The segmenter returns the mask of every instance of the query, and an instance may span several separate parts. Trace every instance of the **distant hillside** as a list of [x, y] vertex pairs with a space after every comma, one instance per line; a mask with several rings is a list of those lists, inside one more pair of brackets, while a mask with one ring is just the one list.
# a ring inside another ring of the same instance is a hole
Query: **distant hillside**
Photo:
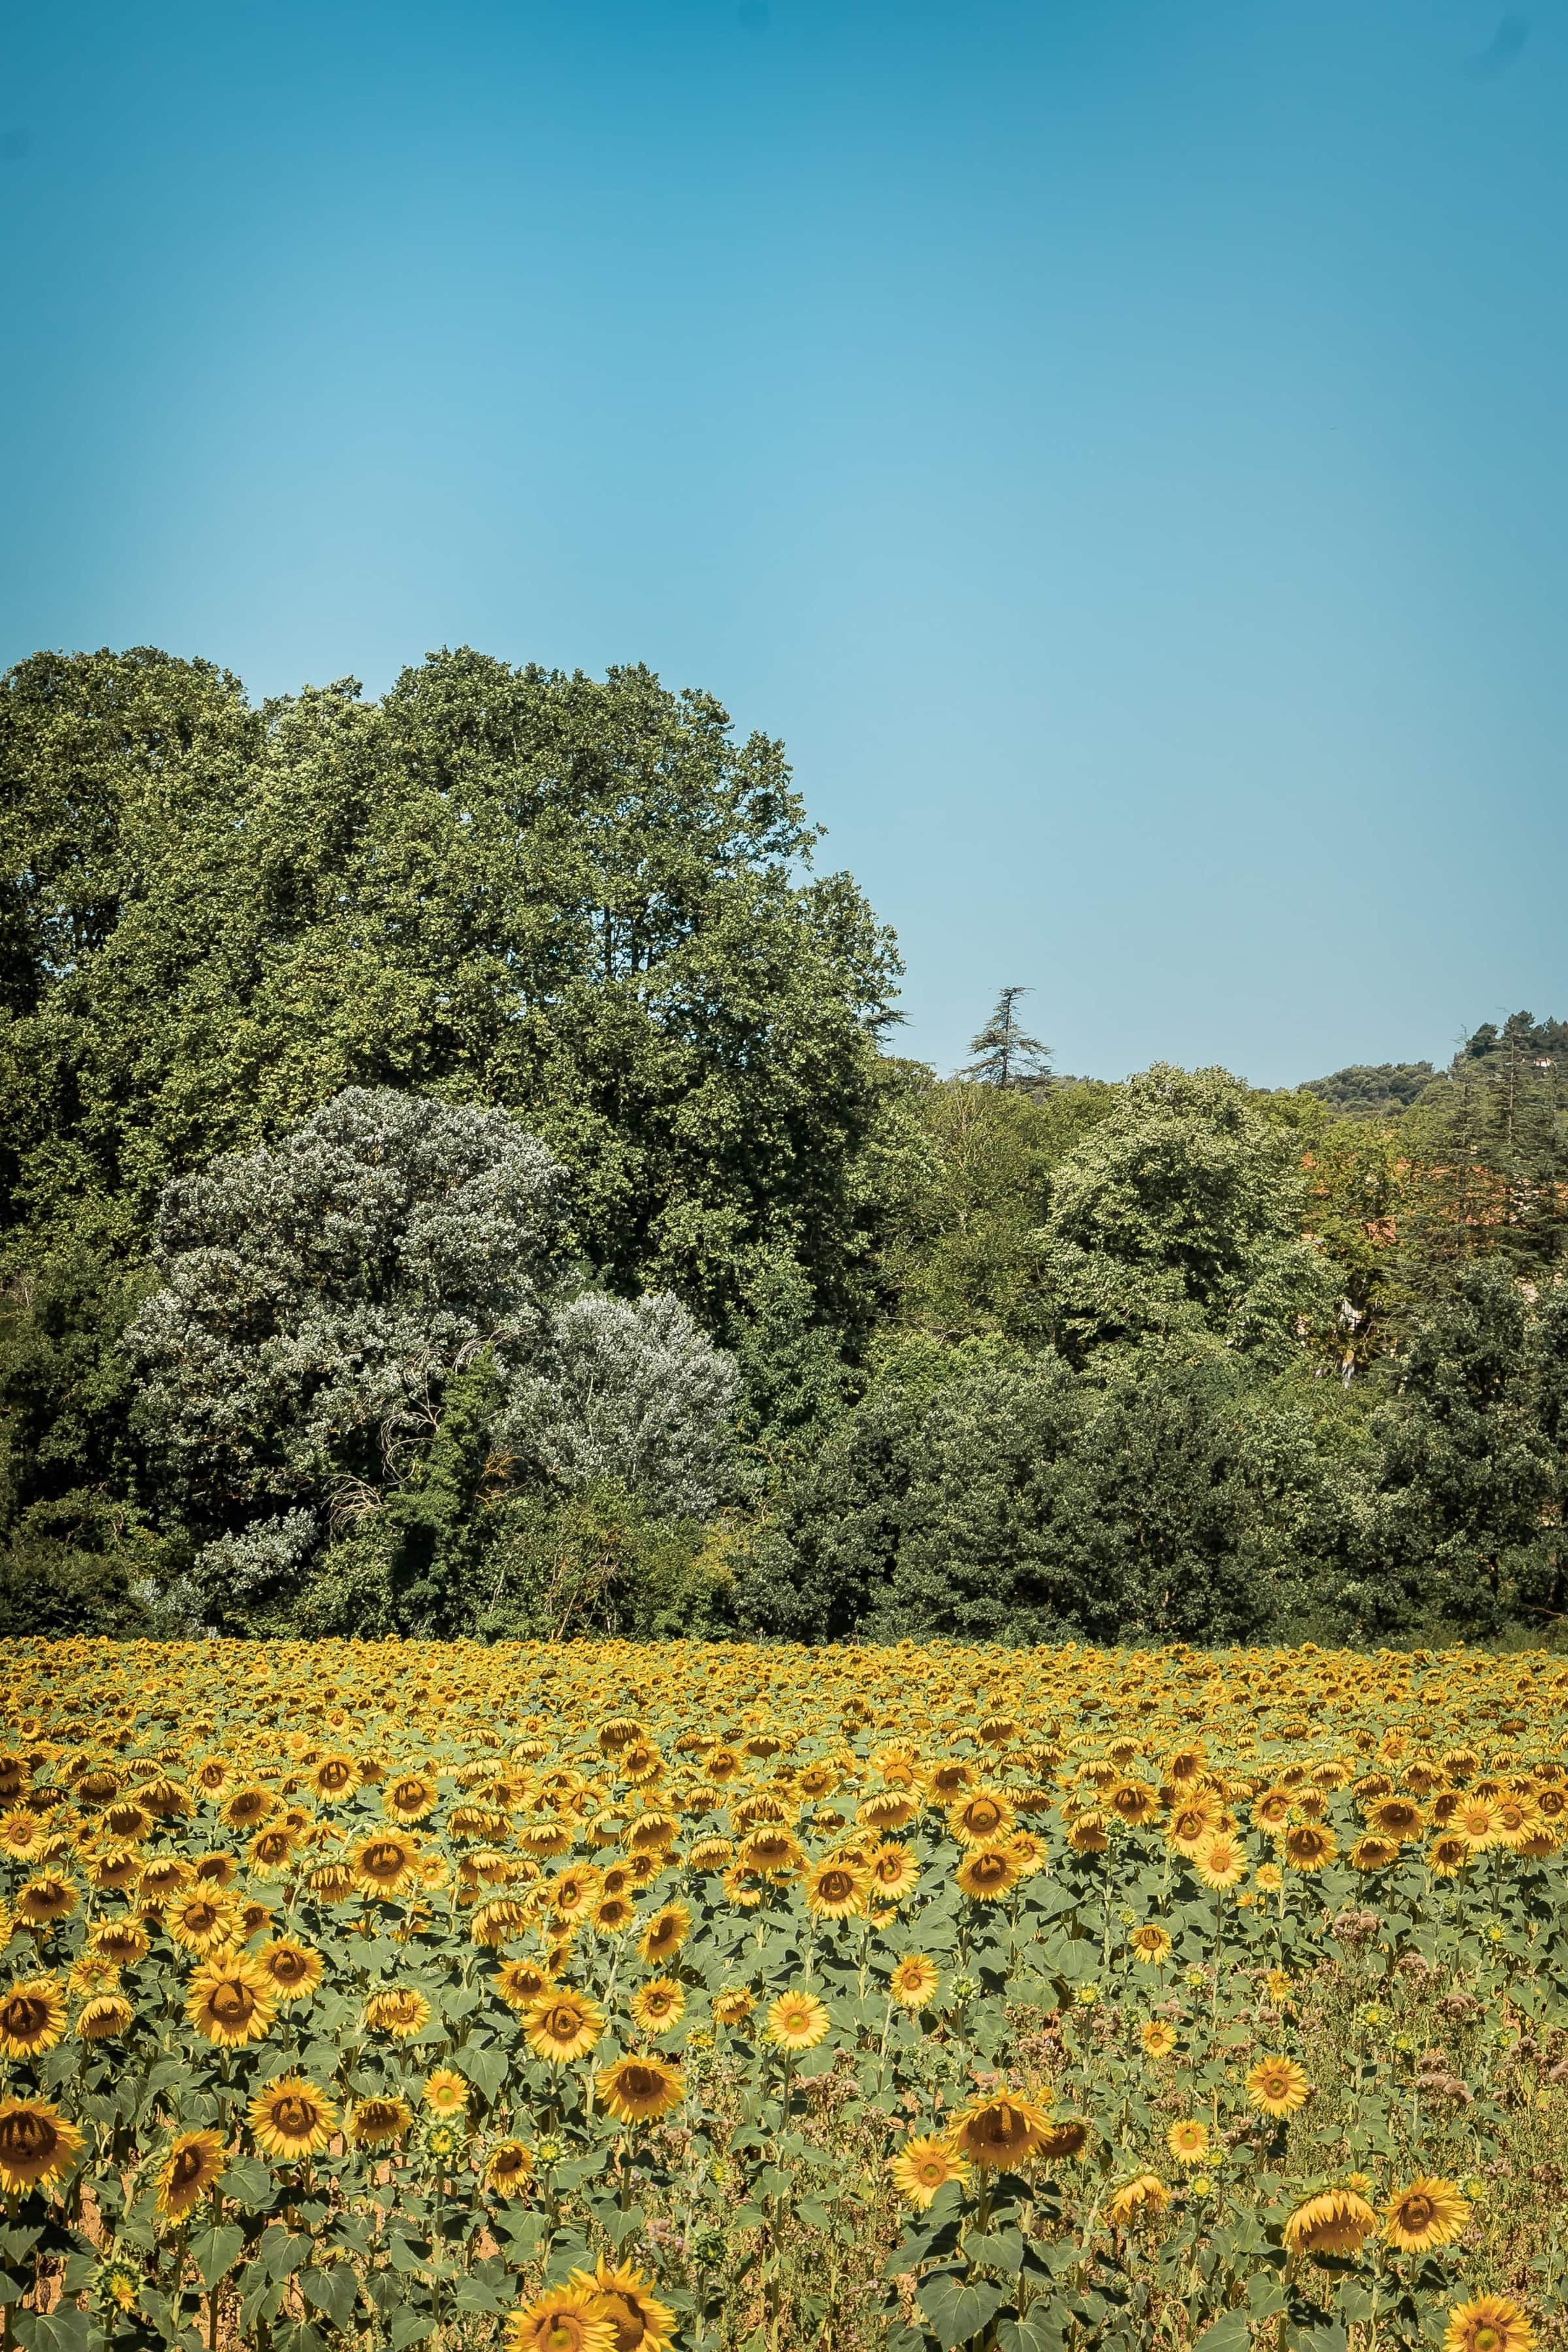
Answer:
[[1348, 1066], [1325, 1076], [1304, 1082], [1300, 1090], [1313, 1093], [1342, 1115], [1372, 1117], [1402, 1110], [1414, 1102], [1438, 1075], [1430, 1060], [1408, 1063]]

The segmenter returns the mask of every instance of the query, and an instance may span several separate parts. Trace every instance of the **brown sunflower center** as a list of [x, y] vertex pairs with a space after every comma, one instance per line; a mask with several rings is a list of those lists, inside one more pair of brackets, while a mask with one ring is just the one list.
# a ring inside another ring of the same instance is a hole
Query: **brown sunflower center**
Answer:
[[0, 2161], [20, 2168], [46, 2161], [53, 2156], [58, 2137], [48, 2117], [24, 2107], [0, 2118]]

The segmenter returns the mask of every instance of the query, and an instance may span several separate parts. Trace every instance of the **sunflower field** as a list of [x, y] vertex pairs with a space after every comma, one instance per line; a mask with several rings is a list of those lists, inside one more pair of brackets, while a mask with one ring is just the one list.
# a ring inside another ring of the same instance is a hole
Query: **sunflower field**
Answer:
[[955, 2352], [1440, 2347], [1482, 2352], [1568, 2345], [1568, 1669], [1546, 1654], [698, 1646], [37, 1643], [10, 1646], [0, 1780], [0, 2282], [5, 2352], [163, 2346], [289, 2352], [505, 2346], [507, 2352]]

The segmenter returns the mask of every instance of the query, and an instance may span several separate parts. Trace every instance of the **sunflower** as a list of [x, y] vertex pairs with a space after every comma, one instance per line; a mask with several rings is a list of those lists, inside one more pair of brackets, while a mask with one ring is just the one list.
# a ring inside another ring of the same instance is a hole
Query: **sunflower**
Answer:
[[504, 1894], [491, 1896], [475, 1908], [469, 1922], [469, 1936], [474, 1944], [494, 1950], [522, 1932], [531, 1915], [527, 1900], [513, 1895]]
[[1265, 2056], [1251, 2067], [1245, 2079], [1248, 2103], [1265, 2116], [1278, 2120], [1289, 2116], [1303, 2105], [1313, 2088], [1302, 2065], [1286, 2055]]
[[954, 1874], [959, 1887], [974, 1902], [993, 1902], [1004, 1898], [1019, 1882], [1022, 1874], [1018, 1859], [1006, 1845], [983, 1845], [971, 1847]]
[[1134, 1779], [1125, 1779], [1112, 1786], [1108, 1794], [1107, 1804], [1127, 1826], [1137, 1827], [1154, 1818], [1160, 1810], [1159, 1791], [1143, 1781]]
[[79, 1893], [74, 1882], [56, 1873], [47, 1873], [34, 1877], [25, 1884], [15, 1898], [15, 1908], [18, 1916], [30, 1926], [47, 1926], [66, 1917], [77, 1909], [80, 1900]]
[[1353, 2255], [1378, 2227], [1376, 2212], [1359, 2192], [1346, 2188], [1331, 2189], [1304, 2201], [1287, 2218], [1282, 2233], [1284, 2244], [1293, 2253]]
[[418, 1876], [419, 1850], [411, 1838], [379, 1832], [363, 1840], [353, 1853], [353, 1867], [355, 1879], [367, 1893], [390, 1895]]
[[1237, 1885], [1245, 1874], [1246, 1862], [1245, 1849], [1237, 1836], [1216, 1832], [1205, 1840], [1192, 1856], [1193, 1868], [1200, 1882], [1215, 1891], [1226, 1891]]
[[591, 1864], [578, 1864], [562, 1870], [550, 1884], [548, 1893], [549, 1906], [562, 1919], [576, 1919], [588, 1913], [598, 1896], [602, 1882], [602, 1873]]
[[649, 1918], [638, 1939], [637, 1949], [644, 1961], [656, 1965], [668, 1961], [679, 1950], [690, 1933], [693, 1916], [685, 1902], [677, 1901], [667, 1905]]
[[929, 2134], [911, 2137], [901, 2150], [889, 2161], [889, 2169], [897, 2190], [921, 2210], [928, 2210], [939, 2190], [952, 2181], [967, 2188], [970, 2178], [970, 2168], [943, 2135]]
[[297, 1832], [286, 1820], [280, 1824], [267, 1827], [259, 1831], [250, 1839], [247, 1847], [247, 1863], [253, 1875], [273, 1880], [283, 1879], [291, 1875], [296, 1866]]
[[983, 2168], [1006, 2168], [1025, 2160], [1040, 2149], [1050, 2126], [1043, 2102], [1018, 2093], [1007, 2092], [972, 2102], [953, 2117], [949, 2133], [956, 2152]]
[[898, 2006], [918, 2012], [929, 2007], [940, 1986], [941, 1973], [935, 1961], [921, 1951], [905, 1954], [895, 1965], [889, 1976], [889, 1998]]
[[1322, 1823], [1310, 1821], [1294, 1824], [1286, 1831], [1282, 1843], [1285, 1858], [1294, 1868], [1310, 1873], [1321, 1869], [1333, 1859], [1338, 1850], [1338, 1842], [1333, 1831]]
[[1534, 2336], [1532, 2324], [1521, 2308], [1506, 2296], [1482, 2296], [1451, 2308], [1442, 2352], [1533, 2352]]
[[426, 1995], [412, 1986], [391, 1986], [374, 1991], [366, 2000], [362, 2015], [362, 2025], [367, 2031], [384, 2032], [398, 2042], [410, 2040], [421, 2032], [432, 2015], [432, 2003]]
[[544, 1991], [554, 1989], [552, 1974], [534, 1960], [515, 1959], [504, 1963], [497, 1969], [493, 1981], [496, 1989], [506, 2004], [519, 2012]]
[[1454, 2181], [1436, 2177], [1419, 2177], [1394, 2191], [1385, 2210], [1383, 2235], [1385, 2242], [1402, 2252], [1422, 2253], [1448, 2243], [1460, 2234], [1469, 2217], [1471, 2208]]
[[1166, 2135], [1166, 2143], [1172, 2157], [1184, 2165], [1198, 2164], [1205, 2160], [1210, 2152], [1211, 2141], [1208, 2126], [1199, 2119], [1178, 2119], [1171, 2125]]
[[625, 1893], [604, 1896], [590, 1914], [590, 1924], [597, 1934], [607, 1936], [618, 1936], [626, 1930], [637, 1916], [636, 1906]]
[[1385, 1797], [1373, 1804], [1367, 1814], [1368, 1827], [1378, 1836], [1399, 1843], [1411, 1842], [1420, 1837], [1426, 1826], [1426, 1817], [1421, 1805], [1412, 1798], [1397, 1794]]
[[1109, 1849], [1110, 1840], [1103, 1813], [1097, 1809], [1091, 1809], [1080, 1814], [1073, 1823], [1068, 1834], [1068, 1843], [1072, 1852], [1083, 1853], [1102, 1853]]
[[343, 1753], [328, 1753], [319, 1758], [310, 1775], [310, 1784], [319, 1799], [327, 1803], [340, 1802], [352, 1796], [359, 1784], [359, 1769], [353, 1759]]
[[666, 1976], [650, 1979], [634, 1993], [627, 2006], [636, 2023], [646, 2031], [663, 2032], [677, 2026], [685, 2012], [686, 1990], [678, 1980]]
[[436, 1810], [439, 1792], [436, 1781], [427, 1775], [417, 1771], [403, 1771], [386, 1780], [381, 1787], [381, 1801], [384, 1811], [402, 1825], [407, 1826], [425, 1819]]
[[219, 1951], [237, 1939], [239, 1909], [235, 1899], [199, 1885], [192, 1891], [182, 1895], [165, 1907], [163, 1923], [172, 1940], [184, 1949], [204, 1957]]
[[250, 2101], [247, 2113], [250, 2128], [259, 2146], [268, 2154], [289, 2161], [314, 2156], [327, 2147], [338, 2124], [337, 2109], [324, 2091], [297, 2073], [275, 2079]]
[[509, 2315], [504, 2324], [502, 2336], [505, 2352], [617, 2352], [616, 2332], [609, 2317], [601, 2315], [597, 2291], [569, 2285], [546, 2290]]
[[746, 1874], [773, 1877], [791, 1876], [804, 1865], [805, 1854], [792, 1832], [781, 1825], [761, 1827], [746, 1838], [741, 1848], [736, 1867]]
[[165, 2220], [177, 2221], [195, 2207], [213, 2187], [226, 2168], [227, 2154], [222, 2134], [214, 2128], [184, 2132], [173, 2139], [156, 2172], [157, 2210]]
[[652, 2054], [631, 2054], [599, 2068], [595, 2077], [597, 2095], [607, 2111], [620, 2123], [657, 2121], [679, 2105], [685, 2094], [684, 2079], [678, 2067]]
[[1488, 1798], [1472, 1796], [1457, 1808], [1447, 1825], [1453, 1833], [1462, 1839], [1472, 1853], [1484, 1851], [1496, 1842], [1498, 1826], [1495, 1809]]
[[552, 1987], [537, 1995], [522, 2011], [525, 2036], [537, 2057], [560, 2065], [584, 2054], [594, 2047], [605, 2031], [605, 2014], [591, 1999], [568, 1988]]
[[60, 2116], [53, 2105], [42, 2099], [11, 2097], [0, 2101], [0, 2187], [9, 2192], [47, 2186], [68, 2170], [82, 2143], [82, 2133]]
[[95, 1994], [84, 2005], [78, 2017], [76, 2030], [80, 2038], [89, 2041], [115, 2040], [127, 2032], [134, 2020], [135, 2012], [132, 2002], [116, 1990]]
[[534, 2178], [535, 2166], [532, 2152], [523, 2141], [514, 2137], [505, 2137], [494, 2143], [489, 2152], [482, 2176], [484, 2188], [504, 2200], [525, 2195]]
[[1140, 1961], [1152, 1965], [1163, 1964], [1169, 1957], [1173, 1948], [1171, 1937], [1163, 1927], [1154, 1922], [1146, 1922], [1133, 1927], [1127, 1941]]
[[1016, 1810], [1008, 1795], [999, 1789], [983, 1787], [973, 1790], [948, 1808], [946, 1818], [949, 1829], [955, 1839], [966, 1847], [987, 1847], [1005, 1840], [1017, 1825]]
[[194, 1973], [186, 1994], [186, 2013], [192, 2024], [207, 2039], [222, 2046], [239, 2046], [265, 2037], [274, 2021], [279, 1994], [270, 1977], [257, 1960], [241, 1952], [229, 1952], [207, 1960]]
[[1090, 2137], [1091, 2126], [1086, 2119], [1065, 2116], [1048, 2124], [1040, 2143], [1038, 2153], [1046, 2161], [1075, 2159], [1085, 2152]]
[[868, 1887], [873, 1884], [872, 1874], [866, 1866], [856, 1867], [845, 1862], [827, 1859], [812, 1865], [805, 1874], [804, 1893], [807, 1910], [814, 1916], [834, 1919], [862, 1916], [866, 1910]]
[[1389, 1867], [1399, 1860], [1401, 1848], [1397, 1841], [1378, 1833], [1368, 1833], [1356, 1840], [1349, 1850], [1348, 1859], [1352, 1866], [1359, 1870], [1368, 1872]]
[[712, 2000], [711, 2012], [716, 2024], [729, 2029], [746, 2023], [754, 2008], [755, 1997], [748, 1988], [732, 1986], [721, 1989]]
[[355, 2100], [348, 2116], [348, 2136], [354, 2147], [375, 2148], [389, 2146], [402, 2137], [413, 2125], [413, 2112], [406, 2099], [399, 2095], [365, 2096]]
[[733, 1853], [732, 1840], [719, 1834], [710, 1834], [699, 1839], [692, 1843], [687, 1854], [687, 1867], [699, 1874], [721, 1872], [731, 1860]]
[[132, 1966], [145, 1957], [151, 1948], [150, 1935], [140, 1920], [128, 1916], [98, 1923], [91, 1931], [91, 1948], [117, 1967]]
[[451, 2067], [436, 2068], [426, 2079], [422, 2090], [422, 2102], [438, 2117], [450, 2118], [466, 2111], [471, 2086], [465, 2076]]
[[675, 2312], [652, 2296], [647, 2280], [630, 2263], [613, 2265], [602, 2255], [592, 2276], [580, 2270], [572, 2271], [570, 2283], [594, 2291], [597, 2315], [611, 2324], [616, 2352], [669, 2352], [677, 2323]]
[[1140, 2039], [1145, 2053], [1157, 2060], [1169, 2056], [1177, 2046], [1178, 2037], [1174, 2027], [1166, 2019], [1154, 2019], [1147, 2021], [1141, 2029]]
[[792, 2054], [816, 2047], [827, 2034], [830, 2021], [826, 2006], [816, 1995], [801, 1990], [783, 1992], [769, 2006], [766, 2015], [766, 2040], [775, 2047]]
[[284, 2007], [310, 1997], [320, 1984], [326, 1962], [321, 1950], [285, 1936], [270, 1939], [255, 1953], [256, 1962], [271, 1981], [278, 2004]]
[[10, 1985], [0, 1998], [0, 2053], [9, 2059], [28, 2059], [41, 2054], [57, 2045], [65, 2032], [68, 2011], [66, 1995], [57, 1979], [37, 1976]]
[[0, 1849], [15, 1860], [26, 1860], [35, 1853], [46, 1834], [42, 1819], [25, 1806], [8, 1811], [0, 1820]]
[[1163, 2210], [1170, 2203], [1170, 2190], [1158, 2176], [1145, 2172], [1128, 2180], [1114, 2191], [1105, 2206], [1107, 2218], [1115, 2227], [1123, 2225], [1139, 2213], [1153, 2214]]
[[142, 1865], [137, 1849], [127, 1846], [111, 1848], [87, 1860], [86, 1872], [89, 1884], [99, 1891], [122, 1891], [138, 1882]]
[[1427, 1850], [1427, 1864], [1434, 1875], [1441, 1878], [1453, 1877], [1470, 1862], [1476, 1850], [1462, 1835], [1449, 1832], [1439, 1835]]
[[906, 1844], [889, 1838], [879, 1843], [868, 1857], [868, 1866], [877, 1889], [877, 1899], [883, 1903], [896, 1902], [913, 1891], [919, 1878], [919, 1862]]

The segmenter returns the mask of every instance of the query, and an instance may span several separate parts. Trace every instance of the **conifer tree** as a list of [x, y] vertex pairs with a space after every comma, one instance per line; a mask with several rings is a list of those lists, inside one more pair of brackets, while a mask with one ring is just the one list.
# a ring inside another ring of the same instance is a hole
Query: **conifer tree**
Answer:
[[1024, 1031], [1016, 1013], [1017, 999], [1032, 991], [1021, 985], [1004, 986], [988, 1022], [971, 1042], [971, 1052], [977, 1057], [959, 1074], [967, 1079], [1005, 1088], [1048, 1075], [1051, 1048]]

